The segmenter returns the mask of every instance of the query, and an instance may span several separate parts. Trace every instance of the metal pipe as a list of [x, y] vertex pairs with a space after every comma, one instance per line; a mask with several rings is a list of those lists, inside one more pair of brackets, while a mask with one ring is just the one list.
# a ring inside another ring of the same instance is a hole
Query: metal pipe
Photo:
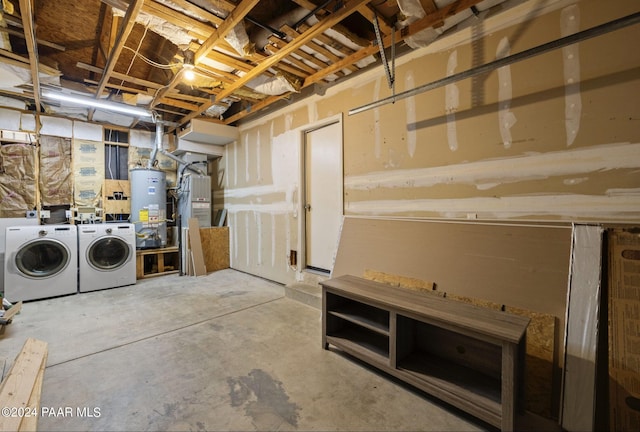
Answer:
[[302, 23], [303, 23], [309, 18], [317, 12], [322, 9], [326, 7], [332, 0], [328, 0], [323, 3], [323, 4], [319, 5], [314, 9], [311, 11], [296, 23], [292, 27], [297, 30]]
[[450, 84], [465, 79], [490, 72], [501, 67], [505, 66], [557, 49], [617, 30], [636, 24], [640, 22], [640, 12], [632, 14], [574, 34], [543, 44], [522, 52], [505, 57], [474, 68], [470, 69], [424, 85], [363, 106], [349, 110], [348, 115], [353, 115], [403, 99], [412, 96]]
[[271, 32], [277, 36], [281, 39], [285, 39], [286, 38], [286, 34], [266, 24], [264, 24], [251, 17], [247, 15], [245, 18], [248, 21], [262, 28]]
[[189, 163], [185, 161], [180, 157], [176, 156], [164, 149], [162, 145], [163, 127], [163, 123], [161, 115], [154, 113], [154, 120], [156, 125], [155, 146], [152, 152], [148, 163], [147, 168], [152, 169], [155, 162], [158, 152], [177, 162], [182, 165], [186, 165], [186, 168], [200, 175], [206, 176], [207, 174], [199, 168], [189, 166]]
[[147, 167], [149, 169], [153, 168], [154, 163], [155, 163], [158, 152], [162, 150], [162, 142], [163, 128], [162, 119], [161, 115], [157, 114], [158, 113], [153, 113], [153, 119], [156, 125], [155, 146], [151, 154]]

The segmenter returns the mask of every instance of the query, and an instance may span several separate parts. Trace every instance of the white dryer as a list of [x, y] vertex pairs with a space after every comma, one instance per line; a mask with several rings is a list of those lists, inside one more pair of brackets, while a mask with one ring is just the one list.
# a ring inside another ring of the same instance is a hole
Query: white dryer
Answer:
[[6, 298], [12, 302], [24, 300], [32, 300], [77, 293], [78, 284], [77, 235], [76, 225], [43, 225], [41, 226], [21, 226], [7, 227], [5, 239], [4, 292]]
[[136, 284], [136, 242], [135, 225], [127, 223], [104, 223], [102, 224], [87, 224], [78, 226], [79, 287], [79, 292], [85, 292]]

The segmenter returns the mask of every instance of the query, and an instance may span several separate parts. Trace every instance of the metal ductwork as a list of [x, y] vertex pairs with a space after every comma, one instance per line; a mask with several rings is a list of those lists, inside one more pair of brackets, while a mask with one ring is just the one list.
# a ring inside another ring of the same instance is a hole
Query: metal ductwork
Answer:
[[204, 176], [208, 175], [200, 169], [191, 165], [190, 163], [164, 149], [162, 144], [163, 142], [163, 135], [164, 131], [163, 126], [162, 117], [154, 112], [154, 121], [156, 125], [155, 146], [150, 157], [147, 168], [150, 169], [154, 167], [158, 152], [182, 165], [186, 166], [186, 168], [195, 173]]

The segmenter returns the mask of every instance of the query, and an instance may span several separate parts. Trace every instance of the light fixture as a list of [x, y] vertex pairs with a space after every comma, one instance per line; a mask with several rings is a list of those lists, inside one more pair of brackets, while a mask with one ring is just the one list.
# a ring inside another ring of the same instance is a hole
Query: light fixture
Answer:
[[114, 112], [131, 115], [139, 117], [151, 117], [153, 116], [152, 112], [143, 108], [107, 101], [98, 100], [88, 97], [77, 96], [60, 92], [52, 91], [45, 91], [42, 95], [43, 98], [50, 99], [77, 104], [79, 105], [92, 107]]
[[189, 81], [193, 81], [195, 79], [194, 66], [192, 65], [185, 64], [184, 67], [184, 78]]
[[194, 60], [194, 55], [193, 51], [187, 50], [184, 53], [184, 59], [183, 63], [184, 73], [184, 78], [189, 81], [193, 81], [195, 79], [195, 75], [194, 68], [195, 70]]

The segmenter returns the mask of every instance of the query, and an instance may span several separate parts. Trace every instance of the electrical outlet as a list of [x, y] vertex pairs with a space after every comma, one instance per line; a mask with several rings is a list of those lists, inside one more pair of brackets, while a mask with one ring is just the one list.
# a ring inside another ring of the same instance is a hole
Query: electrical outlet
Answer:
[[72, 213], [71, 210], [65, 210], [65, 218], [70, 219], [72, 217]]
[[49, 210], [41, 210], [40, 213], [40, 218], [43, 219], [48, 219], [52, 216], [51, 215]]
[[29, 210], [27, 211], [26, 212], [26, 218], [28, 219], [37, 218], [37, 211], [35, 210]]

